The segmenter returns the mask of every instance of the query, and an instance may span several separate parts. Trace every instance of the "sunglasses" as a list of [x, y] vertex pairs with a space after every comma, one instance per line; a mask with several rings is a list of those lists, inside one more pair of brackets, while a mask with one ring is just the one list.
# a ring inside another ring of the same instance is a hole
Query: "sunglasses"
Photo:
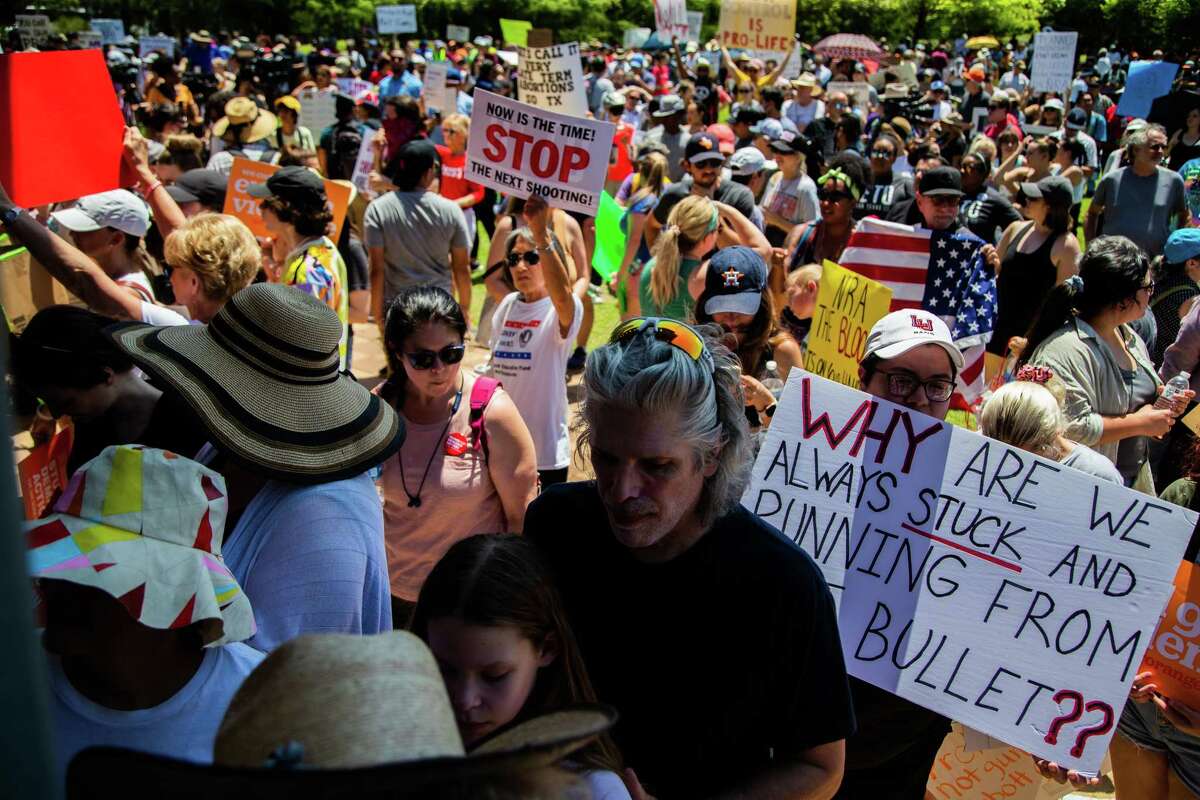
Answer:
[[405, 352], [405, 356], [412, 368], [423, 371], [430, 369], [434, 366], [435, 361], [439, 361], [447, 367], [461, 362], [465, 354], [465, 345], [459, 344], [457, 345], [449, 345], [438, 351], [420, 350], [413, 352]]
[[872, 150], [869, 155], [873, 158], [885, 159], [894, 157], [894, 152], [889, 150]]
[[740, 88], [736, 90], [737, 95], [738, 94], [750, 94], [752, 90], [745, 88]]
[[819, 191], [817, 195], [819, 202], [837, 202], [844, 199], [851, 199], [852, 195], [848, 192], [834, 191]]
[[536, 266], [540, 261], [540, 257], [536, 251], [529, 251], [524, 253], [509, 253], [506, 260], [509, 267], [515, 267], [523, 259], [528, 266]]
[[613, 331], [610, 342], [625, 342], [647, 329], [652, 330], [655, 339], [669, 344], [681, 350], [695, 361], [704, 365], [712, 372], [715, 368], [715, 363], [699, 334], [691, 327], [679, 321], [654, 317], [632, 318], [620, 325]]

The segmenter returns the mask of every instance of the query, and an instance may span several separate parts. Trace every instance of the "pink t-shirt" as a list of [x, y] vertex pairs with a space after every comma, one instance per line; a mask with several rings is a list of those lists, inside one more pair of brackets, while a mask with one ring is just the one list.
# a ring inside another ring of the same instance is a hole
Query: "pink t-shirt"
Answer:
[[[459, 456], [447, 453], [462, 446], [447, 448], [447, 438], [456, 433], [469, 443], [470, 435], [469, 420], [472, 380], [468, 377], [458, 409], [445, 436], [445, 420], [430, 424], [417, 424], [405, 418], [407, 433], [402, 449], [383, 464], [380, 485], [382, 489], [386, 549], [392, 595], [414, 602], [425, 579], [435, 564], [454, 543], [473, 534], [507, 532], [507, 525], [500, 497], [492, 481], [482, 450], [467, 448]], [[409, 493], [420, 497], [420, 506], [410, 507], [404, 485]], [[429, 469], [423, 488], [418, 491], [428, 463]]]

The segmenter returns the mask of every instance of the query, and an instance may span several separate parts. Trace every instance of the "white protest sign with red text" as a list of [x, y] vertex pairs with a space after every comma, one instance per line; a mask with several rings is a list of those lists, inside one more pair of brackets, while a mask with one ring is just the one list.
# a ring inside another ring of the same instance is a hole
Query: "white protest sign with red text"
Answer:
[[466, 179], [523, 199], [539, 193], [553, 207], [594, 216], [597, 212], [615, 129], [613, 124], [556, 113], [476, 89], [470, 129]]
[[822, 570], [837, 603], [843, 649], [848, 673], [1032, 754], [1090, 774], [1097, 773], [1144, 653], [1172, 591], [1172, 579], [1198, 517], [1195, 513], [799, 370], [793, 370], [756, 462], [743, 504], [800, 546]]
[[661, 41], [669, 44], [673, 36], [681, 40], [687, 40], [689, 30], [688, 15], [685, 0], [653, 0], [657, 33]]

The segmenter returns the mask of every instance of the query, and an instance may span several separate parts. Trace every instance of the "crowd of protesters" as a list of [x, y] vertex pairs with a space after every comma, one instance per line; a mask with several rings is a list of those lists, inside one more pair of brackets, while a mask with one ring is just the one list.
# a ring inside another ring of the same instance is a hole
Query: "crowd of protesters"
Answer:
[[[616, 125], [605, 188], [619, 208], [624, 248], [608, 281], [593, 269], [598, 221], [533, 198], [503, 196], [466, 178], [474, 91], [521, 98], [518, 52], [501, 40], [317, 41], [196, 31], [168, 52], [137, 58], [134, 39], [104, 50], [127, 121], [123, 155], [136, 184], [44, 208], [19, 209], [0, 186], [2, 230], [81, 301], [40, 310], [10, 342], [10, 382], [39, 442], [65, 423], [75, 430], [66, 490], [26, 534], [48, 657], [57, 776], [74, 785], [97, 744], [229, 768], [305, 766], [320, 771], [423, 762], [426, 770], [379, 777], [401, 797], [658, 797], [921, 798], [950, 720], [846, 673], [832, 595], [813, 559], [739, 503], [787, 374], [803, 369], [825, 261], [840, 262], [859, 226], [878, 221], [945, 232], [979, 249], [977, 266], [995, 286], [990, 335], [964, 346], [953, 317], [923, 309], [886, 315], [870, 329], [857, 388], [940, 419], [966, 408], [964, 373], [985, 348], [999, 378], [975, 406], [981, 433], [1100, 477], [1199, 511], [1200, 442], [1182, 423], [1200, 383], [1200, 71], [1189, 54], [1178, 54], [1177, 104], [1165, 126], [1117, 110], [1133, 53], [1113, 45], [1084, 54], [1068, 91], [1046, 94], [1031, 85], [1029, 43], [905, 42], [868, 61], [799, 48], [776, 61], [700, 42], [664, 42], [654, 51], [582, 42], [588, 115]], [[1139, 674], [1110, 749], [1118, 798], [1200, 795], [1200, 712], [1164, 695]], [[248, 193], [262, 201], [265, 238], [223, 211], [235, 157], [281, 167]], [[377, 325], [388, 365], [372, 391], [352, 376], [355, 322]], [[324, 179], [349, 183], [364, 148], [374, 159], [337, 232]], [[429, 108], [422, 86], [427, 64], [448, 59], [454, 109]], [[333, 94], [337, 120], [321, 131], [299, 124], [308, 90]], [[1036, 758], [1042, 775], [1086, 787], [1100, 780]], [[596, 303], [616, 303], [620, 323], [594, 336]], [[570, 418], [569, 375], [581, 372], [579, 419]], [[1160, 403], [1164, 383], [1183, 373], [1192, 387]], [[478, 370], [463, 363], [472, 342], [491, 350]], [[567, 482], [574, 456], [595, 480]], [[473, 284], [486, 299], [472, 318]]]

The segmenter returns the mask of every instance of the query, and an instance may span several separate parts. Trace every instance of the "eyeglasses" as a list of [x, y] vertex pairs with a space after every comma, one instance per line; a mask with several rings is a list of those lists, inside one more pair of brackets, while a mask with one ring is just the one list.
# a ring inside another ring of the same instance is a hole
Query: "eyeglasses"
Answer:
[[848, 192], [836, 191], [829, 190], [831, 191], [819, 191], [817, 195], [819, 202], [837, 202], [844, 199], [851, 199], [852, 195]]
[[1165, 150], [1167, 146], [1166, 143], [1147, 143], [1145, 146], [1147, 150], [1154, 151], [1161, 151]]
[[616, 328], [611, 337], [610, 342], [625, 342], [647, 329], [652, 329], [657, 340], [667, 343], [683, 351], [695, 361], [706, 366], [711, 373], [715, 368], [715, 363], [702, 338], [693, 328], [679, 321], [654, 317], [632, 318]]
[[944, 195], [942, 196], [928, 196], [925, 198], [937, 207], [956, 207], [960, 205], [961, 197], [956, 195]]
[[1139, 287], [1139, 291], [1145, 291], [1149, 293], [1147, 294], [1153, 295], [1156, 285], [1155, 281], [1150, 281], [1150, 282]]
[[886, 372], [882, 370], [876, 370], [882, 375], [886, 376], [888, 392], [891, 397], [905, 399], [911, 396], [919, 386], [923, 387], [926, 397], [930, 402], [939, 403], [948, 401], [953, 393], [955, 386], [955, 381], [935, 378], [923, 382], [916, 376], [906, 372]]
[[878, 149], [870, 151], [870, 156], [873, 158], [887, 159], [894, 157], [894, 152], [889, 150], [879, 150]]
[[435, 361], [439, 361], [447, 367], [461, 362], [465, 354], [465, 345], [449, 345], [438, 351], [420, 350], [413, 352], [406, 352], [405, 356], [412, 368], [423, 371], [430, 369], [434, 366]]
[[536, 251], [529, 251], [524, 253], [519, 253], [515, 252], [509, 253], [506, 260], [509, 267], [515, 267], [523, 259], [528, 266], [536, 266], [540, 261], [540, 257]]

